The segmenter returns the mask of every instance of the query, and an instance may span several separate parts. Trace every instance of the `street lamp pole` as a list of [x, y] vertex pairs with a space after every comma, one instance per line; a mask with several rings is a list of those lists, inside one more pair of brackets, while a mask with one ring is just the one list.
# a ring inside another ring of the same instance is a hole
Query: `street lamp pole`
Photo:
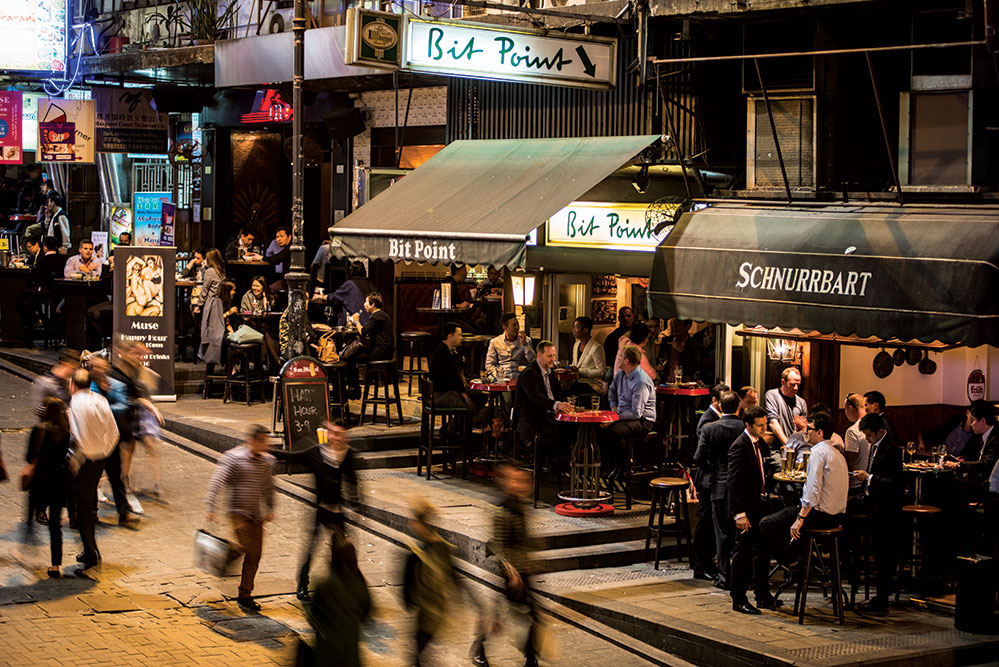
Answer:
[[303, 229], [303, 201], [304, 177], [302, 140], [303, 120], [304, 43], [306, 28], [304, 0], [295, 0], [293, 24], [294, 62], [292, 99], [293, 178], [292, 197], [292, 231], [290, 267], [284, 277], [288, 291], [288, 304], [285, 314], [288, 335], [282, 353], [287, 358], [305, 354], [307, 350], [305, 325], [306, 321], [308, 298], [305, 293], [308, 279], [304, 264], [305, 256]]

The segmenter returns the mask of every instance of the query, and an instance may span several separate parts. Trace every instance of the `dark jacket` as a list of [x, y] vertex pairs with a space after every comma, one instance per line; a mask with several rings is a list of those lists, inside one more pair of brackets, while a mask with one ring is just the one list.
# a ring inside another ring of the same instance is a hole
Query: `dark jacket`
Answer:
[[[982, 437], [977, 435], [967, 444], [963, 453], [966, 460], [959, 466], [959, 472], [971, 479], [977, 481], [988, 481], [989, 477], [999, 458], [999, 425], [992, 428], [988, 441], [982, 443]], [[978, 460], [969, 460], [974, 456]], [[981, 452], [980, 457], [977, 452]]]
[[327, 462], [322, 453], [319, 444], [306, 449], [293, 452], [274, 449], [269, 451], [277, 460], [306, 466], [315, 477], [315, 499], [317, 505], [340, 505], [343, 499], [345, 485], [348, 499], [354, 501], [359, 500], [356, 470], [353, 449], [348, 449], [345, 457], [338, 467]]
[[698, 421], [695, 431], [695, 437], [699, 439], [703, 428], [707, 424], [718, 421], [720, 418], [720, 414], [710, 407], [705, 409]]
[[877, 508], [898, 510], [901, 506], [903, 486], [903, 463], [902, 450], [891, 432], [886, 432], [885, 436], [879, 444], [873, 458], [870, 462], [869, 472], [875, 479], [868, 484], [868, 496], [870, 504]]
[[31, 488], [33, 500], [41, 506], [46, 506], [50, 504], [64, 505], [70, 488], [67, 464], [67, 457], [70, 446], [70, 435], [68, 430], [54, 424], [40, 423], [32, 429], [29, 439], [26, 461], [36, 466]]
[[[728, 452], [728, 469], [727, 488], [729, 513], [732, 518], [741, 513], [746, 513], [755, 526], [760, 514], [764, 509], [762, 495], [765, 482], [757, 455], [756, 448], [745, 430], [732, 444]], [[766, 465], [767, 454], [762, 438], [758, 443], [761, 448], [759, 453]], [[751, 519], [755, 516], [756, 520]]]
[[552, 373], [549, 377], [549, 383], [554, 400], [548, 398], [541, 369], [537, 362], [528, 365], [526, 369], [521, 373], [517, 381], [515, 404], [518, 412], [517, 428], [520, 433], [527, 437], [533, 437], [537, 431], [533, 425], [543, 420], [551, 419], [555, 408], [555, 403], [562, 401], [562, 389], [557, 379]]
[[361, 338], [362, 343], [369, 352], [368, 360], [385, 360], [392, 359], [394, 352], [394, 343], [390, 316], [383, 310], [372, 312], [367, 324], [362, 325]]
[[52, 291], [54, 280], [64, 278], [64, 270], [68, 257], [65, 255], [57, 253], [40, 254], [37, 258], [30, 275], [30, 279], [33, 286]]
[[433, 383], [433, 390], [436, 395], [452, 391], [462, 393], [467, 390], [462, 381], [460, 366], [460, 357], [443, 342], [438, 345], [431, 359], [429, 367], [428, 379]]
[[620, 338], [628, 332], [630, 328], [621, 325], [608, 334], [604, 341], [603, 345], [605, 354], [605, 358], [608, 366], [613, 366], [618, 352]]
[[737, 415], [726, 415], [702, 427], [693, 459], [698, 465], [698, 477], [697, 484], [699, 488], [710, 488], [710, 500], [722, 500], [726, 497], [728, 473], [728, 450], [745, 428], [743, 421]]

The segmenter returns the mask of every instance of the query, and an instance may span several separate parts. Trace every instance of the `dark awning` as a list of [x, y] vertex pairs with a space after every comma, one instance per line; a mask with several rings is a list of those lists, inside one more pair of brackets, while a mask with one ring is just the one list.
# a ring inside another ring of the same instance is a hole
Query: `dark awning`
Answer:
[[403, 260], [492, 265], [516, 268], [524, 266], [526, 237], [544, 221], [596, 185], [659, 138], [655, 136], [511, 140], [466, 140], [453, 142], [428, 161], [331, 228], [332, 244], [339, 244], [347, 256], [398, 261]]
[[648, 292], [652, 313], [695, 320], [798, 329], [826, 333], [960, 343], [971, 346], [999, 343], [999, 207], [860, 206], [792, 207], [720, 204], [683, 216], [657, 251]]

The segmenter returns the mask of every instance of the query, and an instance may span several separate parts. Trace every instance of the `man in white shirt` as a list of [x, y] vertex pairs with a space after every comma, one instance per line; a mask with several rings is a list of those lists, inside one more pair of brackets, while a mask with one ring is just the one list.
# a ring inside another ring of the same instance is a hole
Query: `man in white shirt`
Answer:
[[[846, 396], [844, 404], [845, 417], [851, 424], [845, 432], [843, 437], [844, 447], [844, 456], [850, 471], [859, 470], [867, 470], [869, 461], [870, 445], [860, 428], [860, 422], [866, 413], [863, 406], [864, 402], [863, 395], [856, 393], [852, 393]], [[850, 494], [854, 495], [861, 492], [865, 483], [853, 477], [850, 482]]]
[[79, 254], [71, 257], [67, 260], [64, 269], [64, 277], [68, 279], [74, 277], [74, 274], [81, 274], [83, 278], [100, 279], [102, 272], [102, 264], [94, 255], [94, 247], [92, 241], [88, 239], [83, 239], [79, 245]]
[[530, 339], [520, 329], [520, 325], [515, 314], [507, 313], [502, 316], [501, 321], [503, 332], [490, 341], [485, 362], [486, 373], [494, 377], [515, 378], [519, 375], [519, 369], [528, 365], [537, 358]]
[[107, 400], [102, 396], [90, 391], [90, 375], [86, 369], [76, 369], [70, 381], [71, 397], [67, 413], [73, 450], [68, 464], [77, 478], [77, 507], [79, 531], [84, 550], [77, 558], [84, 570], [97, 565], [100, 559], [95, 537], [95, 529], [97, 514], [97, 486], [104, 469], [106, 460], [119, 441], [119, 433], [114, 417]]
[[[799, 540], [802, 528], [824, 528], [840, 525], [846, 509], [849, 484], [849, 473], [844, 455], [829, 442], [833, 432], [833, 421], [827, 413], [818, 412], [808, 417], [805, 435], [806, 441], [811, 445], [807, 476], [801, 499], [800, 508], [793, 506], [787, 507], [764, 518], [759, 528], [772, 542], [778, 555], [787, 546], [788, 531], [793, 542]], [[779, 557], [782, 562], [789, 562]]]

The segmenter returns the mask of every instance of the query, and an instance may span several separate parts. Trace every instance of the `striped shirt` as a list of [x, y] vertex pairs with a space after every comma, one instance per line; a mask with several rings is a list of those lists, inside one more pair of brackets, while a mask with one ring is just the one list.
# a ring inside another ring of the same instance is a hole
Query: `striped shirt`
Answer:
[[243, 445], [229, 450], [219, 460], [209, 484], [206, 500], [206, 511], [213, 514], [224, 488], [229, 487], [229, 498], [228, 513], [245, 515], [253, 519], [261, 520], [274, 510], [274, 495], [273, 478], [275, 459], [270, 453], [255, 455], [248, 446]]

